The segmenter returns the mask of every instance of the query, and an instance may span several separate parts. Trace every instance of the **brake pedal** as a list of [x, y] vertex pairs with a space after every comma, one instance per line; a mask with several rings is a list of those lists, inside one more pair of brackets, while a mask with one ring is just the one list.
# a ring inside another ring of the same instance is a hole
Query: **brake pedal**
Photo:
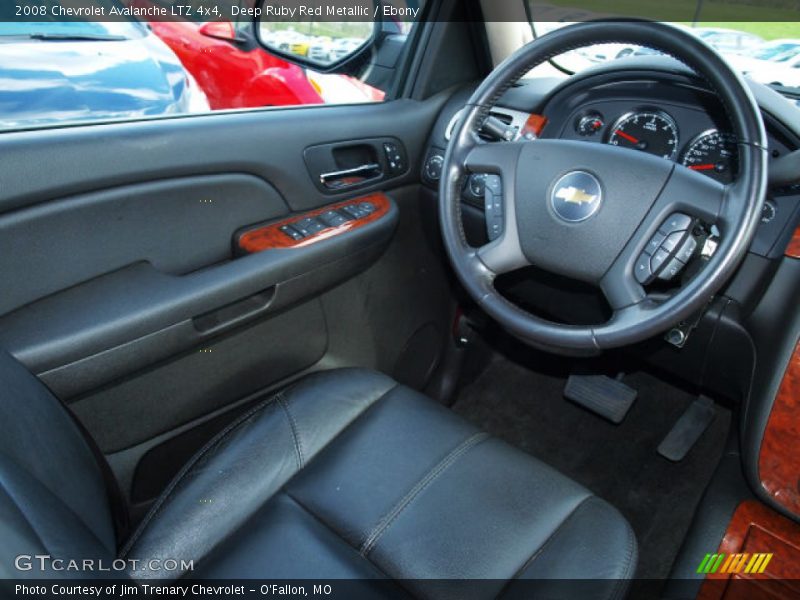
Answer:
[[587, 376], [571, 375], [568, 379], [564, 392], [566, 398], [583, 407], [616, 424], [621, 423], [631, 407], [637, 396], [637, 391], [624, 383], [619, 378], [613, 379], [604, 375], [595, 375]]
[[658, 454], [673, 462], [680, 462], [694, 446], [716, 416], [716, 408], [714, 402], [709, 398], [701, 395], [687, 408], [661, 443], [657, 449]]

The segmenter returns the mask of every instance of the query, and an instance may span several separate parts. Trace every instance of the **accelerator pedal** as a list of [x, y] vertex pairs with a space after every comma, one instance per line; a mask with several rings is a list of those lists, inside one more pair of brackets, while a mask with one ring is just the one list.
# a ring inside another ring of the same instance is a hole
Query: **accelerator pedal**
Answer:
[[638, 392], [621, 381], [621, 375], [616, 379], [603, 375], [571, 375], [568, 379], [564, 392], [566, 398], [612, 422], [618, 424], [622, 422], [636, 398]]
[[685, 457], [711, 423], [716, 415], [716, 410], [713, 400], [702, 395], [693, 402], [679, 418], [673, 427], [658, 447], [657, 453], [673, 462], [679, 462]]

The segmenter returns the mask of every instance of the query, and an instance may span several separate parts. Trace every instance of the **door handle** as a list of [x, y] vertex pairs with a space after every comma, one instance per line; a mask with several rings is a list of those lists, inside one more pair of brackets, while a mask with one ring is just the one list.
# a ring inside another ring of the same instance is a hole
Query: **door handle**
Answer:
[[356, 167], [320, 174], [320, 181], [325, 187], [333, 189], [340, 189], [360, 184], [370, 179], [380, 177], [382, 173], [380, 164], [376, 163], [368, 163]]

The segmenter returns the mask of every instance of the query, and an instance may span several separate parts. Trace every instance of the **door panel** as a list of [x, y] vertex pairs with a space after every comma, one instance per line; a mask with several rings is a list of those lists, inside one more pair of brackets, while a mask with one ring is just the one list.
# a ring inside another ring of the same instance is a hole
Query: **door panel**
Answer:
[[[448, 331], [452, 304], [438, 243], [424, 234], [418, 184], [422, 147], [445, 96], [421, 102], [404, 100], [380, 104], [258, 111], [10, 133], [0, 136], [4, 159], [0, 165], [0, 268], [10, 287], [0, 299], [0, 346], [7, 348], [67, 402], [107, 454], [128, 498], [135, 487], [141, 507], [161, 487], [175, 465], [158, 469], [158, 456], [188, 456], [243, 408], [306, 371], [348, 365], [378, 368], [421, 386], [428, 380]], [[308, 245], [244, 254], [234, 247], [237, 231], [282, 220], [378, 190], [388, 194], [389, 209], [383, 217]], [[306, 161], [308, 148], [333, 147], [333, 163], [321, 167], [341, 168], [362, 159], [363, 140], [395, 140], [406, 163], [392, 170], [382, 144], [374, 145], [378, 171], [351, 189], [319, 185], [318, 164]], [[415, 360], [421, 346], [425, 360]], [[137, 468], [143, 456], [153, 457]]]
[[62, 198], [0, 215], [0, 272], [17, 283], [0, 295], [0, 314], [4, 314], [40, 298], [140, 261], [145, 261], [164, 274], [181, 275], [231, 259], [231, 232], [248, 224], [276, 218], [288, 212], [288, 207], [276, 190], [264, 181], [251, 175], [226, 174], [220, 175], [179, 178], [117, 187], [82, 195]]

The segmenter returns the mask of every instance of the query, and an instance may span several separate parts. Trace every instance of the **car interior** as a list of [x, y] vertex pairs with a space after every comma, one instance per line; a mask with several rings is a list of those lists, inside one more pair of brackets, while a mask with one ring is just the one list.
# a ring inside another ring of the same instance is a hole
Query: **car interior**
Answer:
[[[796, 578], [800, 559], [800, 106], [778, 90], [740, 76], [703, 40], [669, 24], [639, 20], [590, 20], [536, 35], [525, 2], [427, 0], [408, 35], [378, 33], [359, 52], [322, 70], [355, 76], [386, 91], [386, 101], [250, 109], [18, 129], [0, 133], [0, 271], [5, 279], [0, 304], [0, 573], [4, 579], [98, 577], [98, 573], [59, 567], [57, 561], [125, 562], [110, 575], [139, 585], [152, 580], [328, 580], [350, 582], [346, 597], [502, 598], [788, 598], [800, 595]], [[658, 51], [597, 64], [568, 76], [551, 59], [579, 47], [609, 42], [641, 45]], [[53, 557], [47, 567], [21, 569], [19, 555]], [[722, 558], [754, 557], [738, 572]]]

